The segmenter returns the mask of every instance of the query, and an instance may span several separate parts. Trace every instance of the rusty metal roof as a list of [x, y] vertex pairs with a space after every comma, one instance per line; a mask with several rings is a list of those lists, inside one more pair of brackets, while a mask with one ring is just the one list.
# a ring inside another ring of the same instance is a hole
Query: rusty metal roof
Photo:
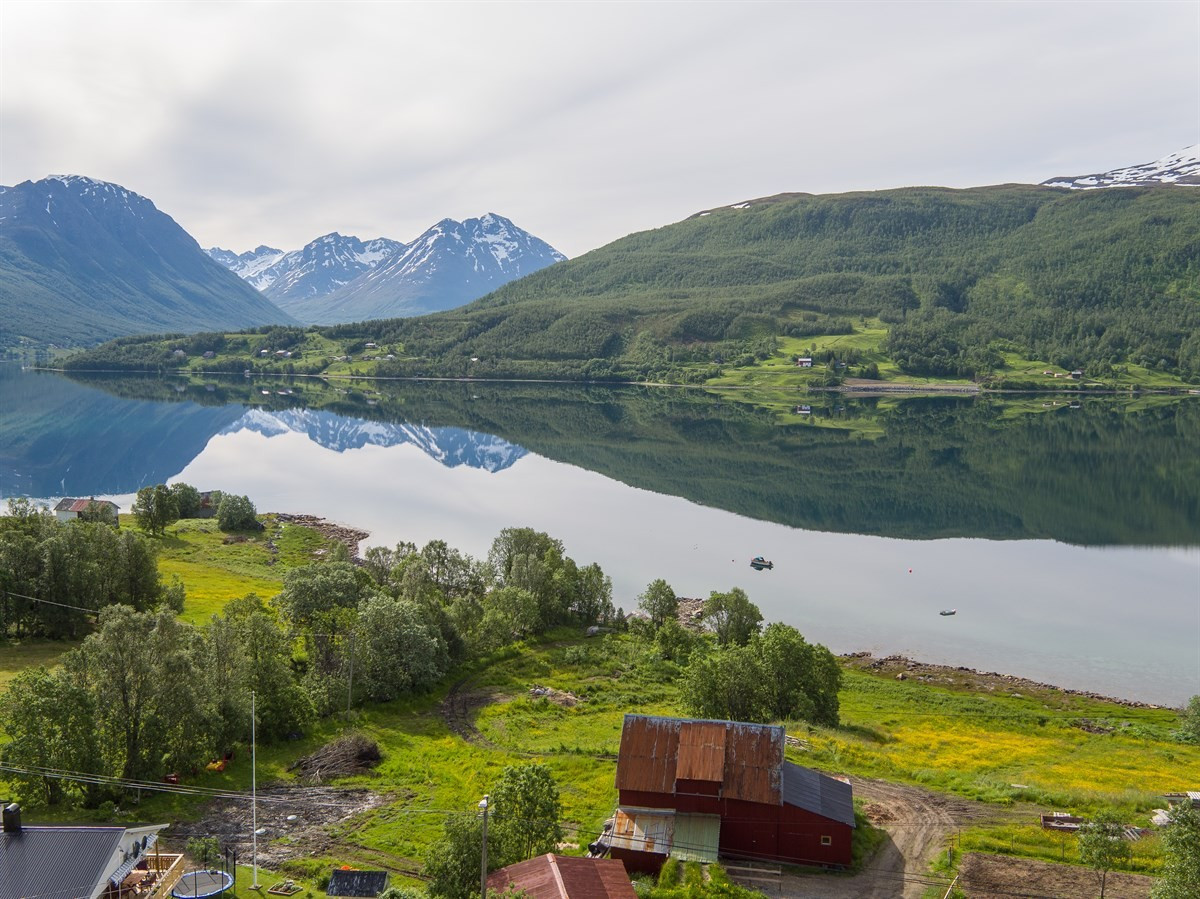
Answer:
[[778, 726], [739, 722], [692, 720], [636, 715], [625, 715], [616, 780], [618, 790], [674, 793], [677, 778], [722, 782], [721, 795], [726, 798], [782, 805], [782, 768], [784, 753], [784, 729]]
[[641, 852], [657, 853], [665, 855], [670, 852], [674, 839], [675, 815], [674, 810], [634, 808], [617, 808], [613, 828], [606, 840], [611, 847]]
[[501, 892], [511, 885], [524, 893], [531, 899], [635, 899], [636, 895], [622, 861], [615, 859], [593, 859], [547, 854], [500, 869], [488, 876], [488, 890]]
[[624, 721], [616, 778], [617, 789], [665, 793], [673, 793], [679, 744], [679, 720], [626, 714]]
[[782, 804], [782, 766], [784, 758], [784, 731], [782, 727], [742, 723], [729, 723], [730, 732], [725, 755], [725, 773], [723, 797], [778, 805]]
[[715, 782], [723, 782], [727, 730], [724, 722], [688, 721], [680, 725], [678, 757], [675, 778]]

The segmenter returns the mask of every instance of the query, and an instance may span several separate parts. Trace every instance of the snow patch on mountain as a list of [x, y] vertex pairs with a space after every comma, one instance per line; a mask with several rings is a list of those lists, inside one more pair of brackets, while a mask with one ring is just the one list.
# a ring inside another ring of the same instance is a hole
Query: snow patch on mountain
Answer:
[[1062, 187], [1076, 189], [1094, 189], [1107, 187], [1142, 186], [1161, 184], [1174, 184], [1184, 186], [1200, 186], [1200, 144], [1195, 144], [1151, 162], [1122, 168], [1103, 173], [1089, 175], [1056, 177], [1043, 182], [1044, 186]]
[[207, 250], [210, 257], [221, 263], [275, 301], [322, 296], [347, 284], [404, 248], [405, 244], [385, 238], [366, 241], [334, 232], [315, 239], [299, 250], [287, 252], [264, 246], [238, 255], [218, 247]]
[[527, 453], [525, 449], [495, 436], [455, 427], [434, 427], [410, 423], [392, 423], [346, 418], [329, 412], [303, 409], [280, 410], [250, 409], [236, 421], [220, 432], [226, 434], [250, 431], [269, 437], [290, 433], [301, 433], [322, 447], [338, 452], [370, 446], [388, 447], [400, 445], [412, 445], [447, 467], [467, 466], [495, 473], [508, 468]]
[[408, 244], [384, 238], [366, 242], [334, 233], [317, 238], [301, 250], [285, 253], [265, 247], [239, 255], [220, 248], [209, 249], [209, 255], [251, 283], [282, 308], [307, 323], [325, 324], [418, 314], [461, 306], [509, 282], [567, 257], [502, 216], [490, 212], [461, 222], [445, 217]]

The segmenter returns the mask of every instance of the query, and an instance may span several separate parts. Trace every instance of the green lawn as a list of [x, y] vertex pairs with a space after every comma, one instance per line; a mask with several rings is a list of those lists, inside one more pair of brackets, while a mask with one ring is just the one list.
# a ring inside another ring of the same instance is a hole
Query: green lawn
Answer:
[[12, 679], [25, 668], [42, 665], [53, 666], [62, 654], [78, 645], [78, 642], [33, 639], [22, 641], [7, 641], [0, 643], [0, 691], [4, 690]]

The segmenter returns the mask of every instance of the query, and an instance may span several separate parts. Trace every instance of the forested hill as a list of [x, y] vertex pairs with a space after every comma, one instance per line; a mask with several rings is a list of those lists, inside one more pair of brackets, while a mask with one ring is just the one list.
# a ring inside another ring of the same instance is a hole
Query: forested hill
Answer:
[[323, 332], [336, 340], [366, 339], [402, 348], [396, 359], [380, 363], [376, 373], [497, 376], [650, 377], [702, 380], [724, 366], [766, 357], [779, 337], [815, 338], [884, 324], [889, 334], [876, 349], [881, 360], [912, 374], [984, 377], [1016, 357], [1100, 374], [1127, 363], [1193, 377], [1200, 375], [1200, 191], [1178, 186], [1077, 191], [1040, 186], [1010, 185], [972, 189], [918, 188], [837, 195], [782, 195], [704, 212], [676, 224], [634, 235], [514, 282], [461, 309], [416, 319], [336, 326]]
[[1037, 187], [1006, 186], [965, 190], [926, 188], [827, 196], [785, 195], [703, 213], [668, 227], [631, 236], [575, 260], [512, 283], [469, 307], [460, 318], [466, 326], [457, 342], [479, 356], [510, 353], [535, 358], [635, 358], [667, 348], [735, 342], [769, 334], [807, 336], [838, 328], [862, 317], [880, 317], [891, 326], [890, 354], [918, 372], [949, 373], [947, 364], [994, 362], [984, 348], [1008, 340], [1030, 357], [1080, 365], [1142, 360], [1200, 371], [1200, 192], [1178, 187], [1075, 192]]

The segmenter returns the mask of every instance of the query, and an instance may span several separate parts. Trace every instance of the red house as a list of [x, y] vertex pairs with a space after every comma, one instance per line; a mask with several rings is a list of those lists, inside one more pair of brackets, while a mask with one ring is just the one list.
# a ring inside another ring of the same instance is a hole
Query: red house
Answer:
[[625, 715], [616, 779], [620, 803], [609, 840], [612, 855], [634, 870], [657, 870], [667, 856], [711, 862], [719, 856], [806, 865], [849, 866], [854, 816], [850, 784], [784, 760], [784, 728], [761, 724]]

